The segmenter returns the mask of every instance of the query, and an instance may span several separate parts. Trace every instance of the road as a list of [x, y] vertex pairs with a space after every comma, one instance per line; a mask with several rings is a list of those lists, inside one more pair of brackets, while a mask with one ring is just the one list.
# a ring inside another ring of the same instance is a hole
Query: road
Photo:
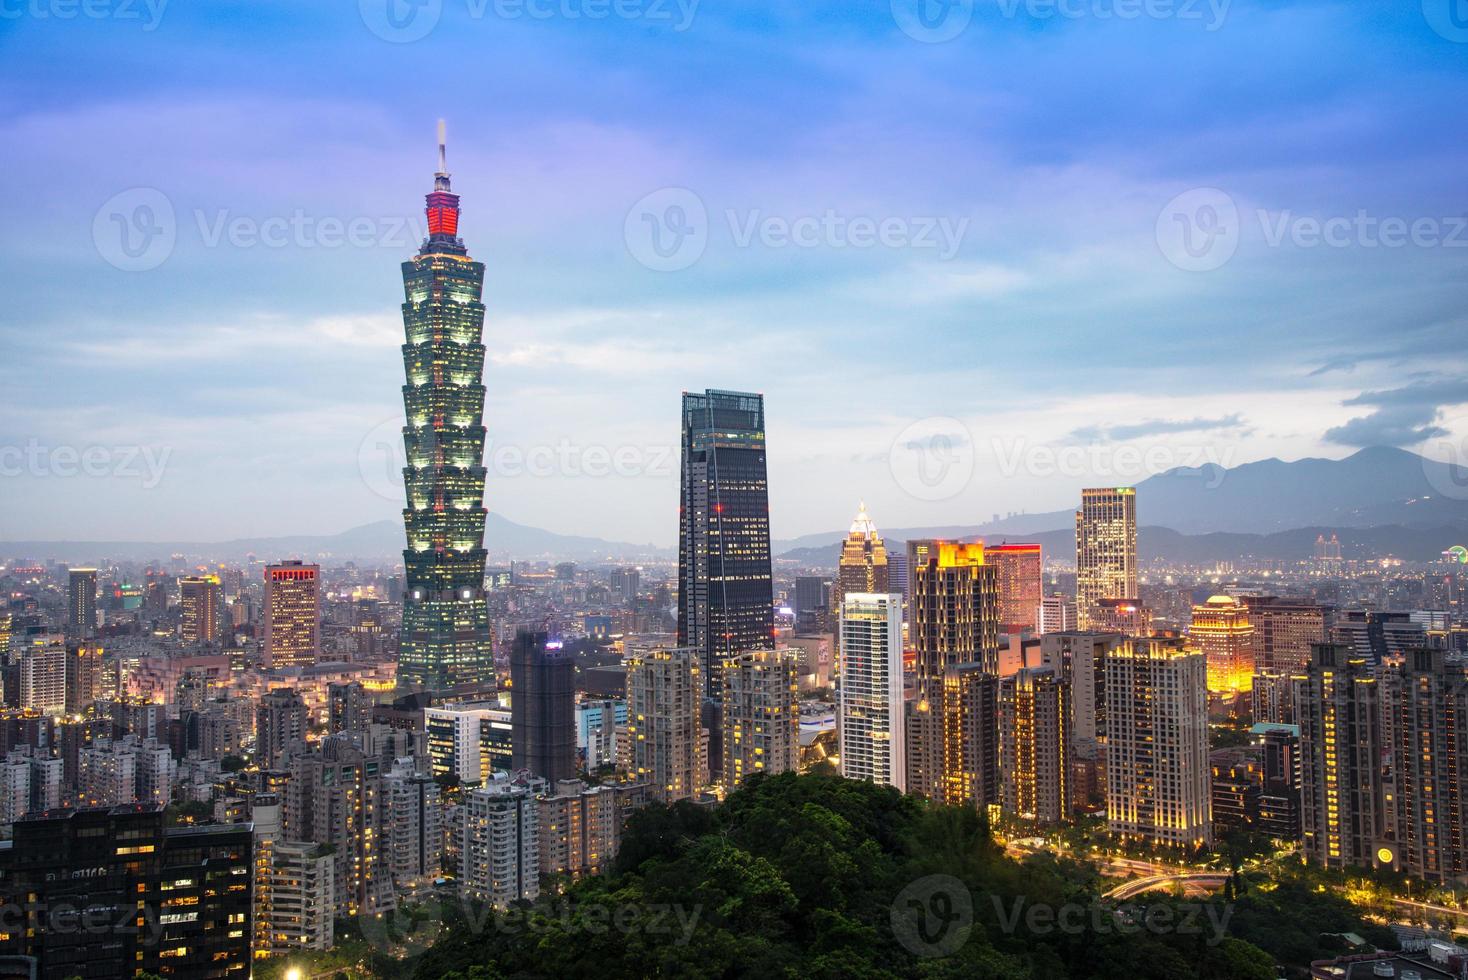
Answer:
[[1223, 872], [1187, 872], [1181, 873], [1154, 875], [1125, 883], [1104, 894], [1102, 898], [1124, 901], [1146, 892], [1176, 884], [1182, 884], [1186, 887], [1207, 885], [1209, 890], [1222, 887], [1230, 875]]

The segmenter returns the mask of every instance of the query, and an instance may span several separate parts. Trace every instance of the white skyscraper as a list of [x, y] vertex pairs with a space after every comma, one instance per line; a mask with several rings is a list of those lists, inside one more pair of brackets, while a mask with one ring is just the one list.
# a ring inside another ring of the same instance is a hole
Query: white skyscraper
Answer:
[[20, 707], [52, 714], [62, 714], [66, 705], [66, 641], [62, 635], [44, 634], [32, 637], [21, 653], [20, 686]]
[[838, 736], [841, 774], [847, 778], [866, 779], [905, 790], [905, 765], [902, 639], [902, 596], [898, 593], [847, 593], [840, 609], [841, 662], [838, 689]]

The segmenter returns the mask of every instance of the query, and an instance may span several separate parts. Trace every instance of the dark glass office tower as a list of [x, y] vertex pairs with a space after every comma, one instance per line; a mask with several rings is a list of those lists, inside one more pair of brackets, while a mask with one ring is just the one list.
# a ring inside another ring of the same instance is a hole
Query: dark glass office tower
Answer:
[[493, 654], [484, 589], [485, 480], [482, 371], [485, 349], [481, 341], [484, 307], [481, 301], [484, 265], [471, 259], [457, 233], [460, 208], [445, 170], [443, 133], [440, 128], [439, 165], [432, 192], [426, 196], [429, 236], [415, 257], [401, 265], [406, 297], [402, 309], [407, 341], [402, 348], [407, 379], [403, 389], [405, 408], [406, 580], [398, 672], [399, 688], [440, 692], [486, 687], [493, 683]]
[[511, 656], [511, 737], [513, 766], [546, 779], [553, 789], [558, 780], [574, 779], [577, 774], [574, 705], [575, 675], [574, 656], [557, 641], [549, 641], [546, 633], [522, 630], [517, 633]]
[[682, 412], [678, 644], [701, 650], [707, 696], [716, 700], [722, 697], [720, 666], [725, 658], [744, 651], [773, 648], [772, 587], [763, 395], [710, 390], [703, 393], [683, 393]]

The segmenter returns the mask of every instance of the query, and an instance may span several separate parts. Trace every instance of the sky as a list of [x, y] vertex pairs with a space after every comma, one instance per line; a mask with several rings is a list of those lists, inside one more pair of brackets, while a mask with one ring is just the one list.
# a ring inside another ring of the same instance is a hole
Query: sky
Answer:
[[441, 117], [468, 250], [485, 263], [488, 508], [522, 524], [637, 543], [676, 541], [679, 392], [721, 387], [766, 395], [773, 534], [778, 538], [845, 527], [863, 499], [879, 528], [982, 521], [1073, 506], [1081, 486], [1133, 483], [1173, 466], [1348, 455], [1364, 445], [1399, 445], [1439, 459], [1468, 460], [1468, 12], [1460, 0], [882, 0], [311, 0], [0, 0], [0, 511], [0, 540], [209, 540], [339, 531], [401, 514], [401, 262], [418, 248]]

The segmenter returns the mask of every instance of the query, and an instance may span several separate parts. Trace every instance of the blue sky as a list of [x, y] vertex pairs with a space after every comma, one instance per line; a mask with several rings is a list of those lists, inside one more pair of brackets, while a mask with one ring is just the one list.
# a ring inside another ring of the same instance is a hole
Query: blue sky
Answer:
[[392, 448], [401, 408], [400, 262], [415, 249], [442, 116], [469, 250], [486, 263], [489, 507], [514, 520], [571, 533], [669, 544], [675, 537], [678, 392], [715, 386], [766, 393], [774, 533], [780, 537], [844, 526], [863, 497], [879, 527], [986, 520], [994, 514], [1070, 507], [1082, 485], [1134, 482], [1167, 465], [1345, 454], [1379, 441], [1449, 457], [1468, 439], [1468, 227], [1468, 12], [1437, 2], [1025, 0], [739, 3], [722, 0], [390, 0], [287, 1], [0, 0], [0, 163], [9, 189], [0, 204], [0, 538], [206, 539], [337, 530], [398, 515]]

